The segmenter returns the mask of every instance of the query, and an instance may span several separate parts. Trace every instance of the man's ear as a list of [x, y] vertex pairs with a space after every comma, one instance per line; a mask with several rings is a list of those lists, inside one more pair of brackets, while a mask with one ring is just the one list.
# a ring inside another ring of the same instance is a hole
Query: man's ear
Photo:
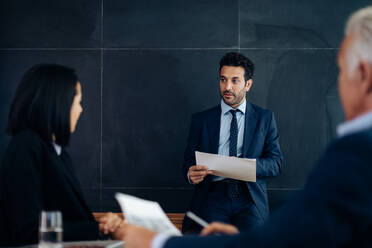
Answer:
[[372, 65], [365, 61], [361, 61], [359, 64], [358, 68], [357, 68], [361, 82], [366, 93], [370, 94], [371, 92], [372, 94]]
[[247, 92], [249, 91], [253, 83], [253, 79], [250, 79], [246, 81], [245, 88]]

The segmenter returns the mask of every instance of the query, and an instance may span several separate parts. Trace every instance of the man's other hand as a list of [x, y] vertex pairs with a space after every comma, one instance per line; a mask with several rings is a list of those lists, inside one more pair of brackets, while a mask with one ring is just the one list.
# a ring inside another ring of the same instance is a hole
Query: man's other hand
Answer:
[[201, 232], [201, 236], [204, 236], [214, 234], [223, 234], [232, 235], [237, 234], [239, 233], [238, 229], [234, 226], [233, 225], [216, 222], [213, 222], [202, 230]]
[[108, 213], [107, 213], [99, 219], [99, 229], [103, 234], [107, 235], [107, 234], [115, 232], [117, 228], [119, 228], [123, 220], [122, 218], [121, 218], [117, 215], [110, 212]]

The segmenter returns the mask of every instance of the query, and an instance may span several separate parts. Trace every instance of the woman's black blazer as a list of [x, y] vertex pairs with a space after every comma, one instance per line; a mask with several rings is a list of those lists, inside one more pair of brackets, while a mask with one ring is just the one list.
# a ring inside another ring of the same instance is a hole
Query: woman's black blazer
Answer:
[[85, 201], [78, 181], [75, 174], [70, 157], [64, 149], [59, 157], [52, 144], [43, 140], [35, 131], [25, 130], [14, 136], [9, 144], [0, 168], [0, 246], [21, 245], [34, 243], [38, 243], [38, 237], [39, 215], [42, 210], [58, 210], [62, 212], [63, 218], [63, 238], [65, 241], [74, 240], [93, 240], [99, 238], [99, 230], [98, 225]]

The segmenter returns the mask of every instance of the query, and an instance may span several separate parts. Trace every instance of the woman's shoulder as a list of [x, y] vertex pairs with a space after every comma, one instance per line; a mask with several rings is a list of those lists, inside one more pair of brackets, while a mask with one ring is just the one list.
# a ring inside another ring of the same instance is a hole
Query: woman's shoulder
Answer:
[[29, 150], [39, 150], [44, 148], [46, 143], [44, 141], [37, 132], [27, 129], [28, 130], [23, 130], [13, 136], [9, 144], [9, 149], [13, 149], [22, 150], [26, 149]]
[[42, 138], [40, 136], [37, 132], [30, 129], [26, 129], [19, 132], [15, 135], [13, 136], [12, 141], [17, 142], [42, 142]]
[[6, 171], [13, 171], [22, 170], [22, 168], [26, 168], [36, 166], [41, 166], [40, 160], [42, 162], [45, 152], [48, 149], [45, 142], [42, 139], [37, 133], [31, 130], [25, 130], [19, 132], [12, 137], [9, 143], [6, 151], [2, 159], [2, 169]]

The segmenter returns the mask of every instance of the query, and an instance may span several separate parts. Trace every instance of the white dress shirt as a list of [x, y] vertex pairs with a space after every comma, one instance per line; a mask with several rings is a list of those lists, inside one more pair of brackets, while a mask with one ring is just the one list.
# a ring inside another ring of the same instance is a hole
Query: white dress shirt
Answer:
[[52, 142], [52, 144], [58, 156], [60, 156], [62, 151], [62, 150], [61, 146], [57, 144], [54, 142]]
[[368, 129], [372, 127], [372, 111], [371, 111], [367, 113], [351, 120], [338, 125], [337, 129], [337, 133], [338, 137], [341, 137]]

